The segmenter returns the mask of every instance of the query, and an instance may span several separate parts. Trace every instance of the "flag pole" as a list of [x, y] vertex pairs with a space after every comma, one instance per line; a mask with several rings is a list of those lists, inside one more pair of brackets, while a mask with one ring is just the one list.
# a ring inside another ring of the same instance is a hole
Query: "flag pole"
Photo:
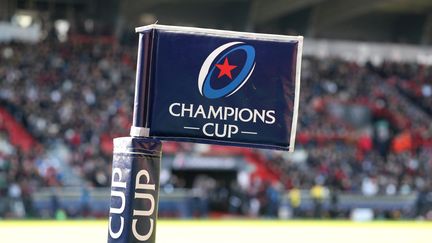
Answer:
[[108, 243], [133, 243], [138, 242], [151, 243], [155, 243], [156, 239], [156, 226], [158, 211], [160, 168], [162, 152], [162, 145], [160, 140], [149, 137], [146, 102], [148, 94], [147, 78], [149, 74], [150, 64], [151, 45], [152, 37], [148, 34], [139, 33], [139, 38], [137, 62], [133, 119], [130, 135], [130, 137], [114, 138], [114, 145], [112, 174], [108, 234]]

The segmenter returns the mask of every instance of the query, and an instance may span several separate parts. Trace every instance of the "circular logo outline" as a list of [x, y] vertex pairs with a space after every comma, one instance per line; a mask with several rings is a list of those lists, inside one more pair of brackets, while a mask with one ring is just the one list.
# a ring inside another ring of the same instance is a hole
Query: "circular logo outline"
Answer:
[[[254, 47], [250, 45], [244, 44], [244, 42], [231, 42], [223, 45], [217, 48], [211, 53], [209, 55], [204, 62], [201, 68], [198, 79], [198, 86], [200, 94], [210, 99], [215, 99], [223, 97], [228, 97], [232, 95], [238, 91], [248, 80], [253, 72], [256, 64], [255, 59], [255, 51]], [[246, 53], [246, 60], [244, 65], [240, 72], [234, 80], [224, 87], [217, 89], [212, 88], [210, 84], [211, 82], [211, 77], [215, 69], [215, 65], [211, 66], [214, 61], [222, 52], [231, 47], [237, 45], [237, 46], [224, 54], [220, 57], [218, 59], [215, 63], [218, 63], [231, 53], [235, 51], [241, 50]]]

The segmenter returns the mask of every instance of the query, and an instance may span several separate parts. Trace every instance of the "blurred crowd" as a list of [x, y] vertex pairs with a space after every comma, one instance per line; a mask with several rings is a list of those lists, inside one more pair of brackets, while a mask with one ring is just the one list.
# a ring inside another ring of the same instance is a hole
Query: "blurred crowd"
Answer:
[[[269, 165], [281, 173], [282, 180], [287, 189], [309, 189], [318, 186], [325, 188], [333, 195], [340, 192], [359, 193], [366, 196], [383, 195], [408, 195], [418, 193], [417, 209], [408, 215], [424, 216], [432, 207], [432, 112], [427, 104], [432, 98], [428, 90], [432, 82], [432, 68], [424, 65], [385, 62], [379, 65], [353, 63], [339, 60], [320, 60], [309, 58], [304, 60], [300, 108], [300, 124], [297, 138], [296, 153], [292, 155], [272, 152], [268, 153]], [[358, 122], [366, 117], [369, 118], [362, 124]], [[423, 92], [418, 92], [417, 87], [422, 87]], [[357, 122], [352, 122], [354, 117]], [[432, 216], [429, 212], [428, 217]]]
[[[367, 63], [363, 65], [337, 60], [317, 60], [309, 58], [305, 60], [302, 83], [300, 117], [300, 125], [297, 138], [297, 148], [300, 154], [296, 156], [280, 153], [268, 153], [270, 166], [276, 166], [275, 170], [283, 171], [282, 175], [287, 187], [311, 187], [318, 182], [342, 191], [361, 192], [365, 194], [408, 194], [431, 186], [432, 160], [432, 113], [420, 107], [420, 100], [432, 100], [425, 96], [419, 97], [418, 102], [411, 100], [399, 91], [397, 84], [405, 82], [405, 78], [416, 78], [400, 71], [399, 67], [405, 64], [385, 63], [377, 67]], [[356, 116], [355, 110], [360, 108], [369, 111], [368, 121], [363, 124], [354, 124], [349, 116]], [[372, 185], [375, 189], [370, 189], [368, 185]], [[340, 111], [341, 104], [345, 109]]]
[[[226, 209], [233, 213], [276, 215], [276, 207], [284, 191], [292, 191], [294, 209], [298, 190], [311, 190], [311, 194], [321, 198], [322, 191], [360, 193], [368, 196], [379, 195], [409, 195], [413, 193], [423, 195], [432, 191], [432, 67], [417, 64], [383, 63], [375, 66], [370, 63], [362, 64], [334, 59], [317, 59], [307, 56], [303, 62], [299, 123], [295, 153], [291, 154], [264, 150], [253, 150], [265, 159], [265, 165], [278, 179], [279, 183], [270, 181], [251, 182], [249, 187], [226, 183], [218, 195], [225, 195]], [[112, 146], [112, 138], [129, 134], [134, 82], [136, 48], [113, 43], [100, 43], [92, 41], [59, 42], [55, 41], [44, 41], [37, 44], [0, 44], [0, 102], [35, 139], [38, 144], [24, 152], [19, 145], [10, 142], [8, 130], [0, 130], [0, 218], [13, 211], [12, 216], [31, 215], [31, 194], [41, 186], [60, 186], [67, 184], [58, 168], [49, 164], [45, 158], [47, 151], [56, 144], [63, 144], [70, 153], [66, 162], [77, 174], [93, 187], [106, 187], [110, 185]], [[175, 145], [174, 153], [191, 151], [195, 145]], [[242, 211], [241, 202], [248, 200], [248, 212]], [[185, 186], [174, 182], [174, 186]]]
[[[44, 157], [47, 150], [55, 144], [64, 144], [71, 152], [67, 162], [75, 172], [96, 186], [109, 186], [110, 182], [112, 151], [112, 137], [128, 135], [131, 110], [131, 97], [133, 97], [134, 69], [135, 65], [134, 48], [122, 47], [110, 44], [76, 43], [60, 43], [56, 41], [48, 41], [37, 44], [0, 44], [0, 98], [4, 107], [15, 116], [18, 122], [22, 123], [40, 144], [29, 151], [20, 151], [20, 147], [8, 142], [7, 131], [3, 132], [2, 143], [13, 147], [7, 153], [0, 148], [0, 176], [0, 193], [11, 196], [13, 187], [17, 185], [22, 195], [27, 189], [27, 184], [31, 184], [34, 189], [40, 186], [60, 186], [68, 182], [63, 181], [61, 173], [55, 166], [51, 166]], [[34, 182], [23, 172], [29, 170], [34, 176]]]

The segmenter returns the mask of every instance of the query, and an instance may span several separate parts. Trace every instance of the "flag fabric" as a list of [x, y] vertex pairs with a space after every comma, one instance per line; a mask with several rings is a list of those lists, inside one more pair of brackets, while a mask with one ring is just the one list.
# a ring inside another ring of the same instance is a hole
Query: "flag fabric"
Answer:
[[299, 36], [272, 35], [159, 25], [158, 24], [136, 28], [140, 36], [138, 57], [135, 105], [134, 126], [148, 129], [148, 136], [166, 140], [184, 141], [288, 150], [293, 151], [297, 119], [300, 85], [301, 58], [303, 38]]

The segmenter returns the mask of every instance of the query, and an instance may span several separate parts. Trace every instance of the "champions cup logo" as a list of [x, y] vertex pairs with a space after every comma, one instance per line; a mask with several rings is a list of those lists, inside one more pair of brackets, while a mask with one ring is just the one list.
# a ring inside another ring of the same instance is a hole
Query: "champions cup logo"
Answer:
[[[198, 82], [198, 86], [200, 94], [209, 99], [214, 99], [231, 96], [239, 90], [249, 79], [255, 67], [255, 49], [250, 45], [245, 44], [242, 42], [229, 42], [215, 49], [206, 59], [203, 64], [199, 73]], [[236, 60], [244, 63], [241, 69], [238, 65], [234, 65], [231, 60], [233, 56], [241, 56]], [[214, 88], [217, 84], [218, 81], [225, 82], [230, 82], [224, 86], [222, 83], [222, 87]], [[237, 73], [233, 79], [233, 72]]]
[[[206, 137], [229, 138], [236, 136], [253, 136], [258, 135], [255, 126], [247, 126], [258, 123], [269, 125], [276, 123], [276, 111], [272, 109], [267, 110], [263, 109], [254, 109], [249, 107], [219, 106], [176, 102], [171, 104], [168, 108], [169, 114], [173, 117], [195, 119], [202, 122], [202, 126], [197, 124], [201, 122], [194, 121], [193, 125], [185, 124], [182, 127], [187, 130], [193, 130], [201, 133]], [[229, 42], [217, 48], [208, 55], [201, 67], [198, 77], [198, 88], [201, 95], [209, 99], [217, 99], [231, 96], [244, 86], [251, 76], [255, 68], [255, 50], [253, 46], [240, 42]]]

